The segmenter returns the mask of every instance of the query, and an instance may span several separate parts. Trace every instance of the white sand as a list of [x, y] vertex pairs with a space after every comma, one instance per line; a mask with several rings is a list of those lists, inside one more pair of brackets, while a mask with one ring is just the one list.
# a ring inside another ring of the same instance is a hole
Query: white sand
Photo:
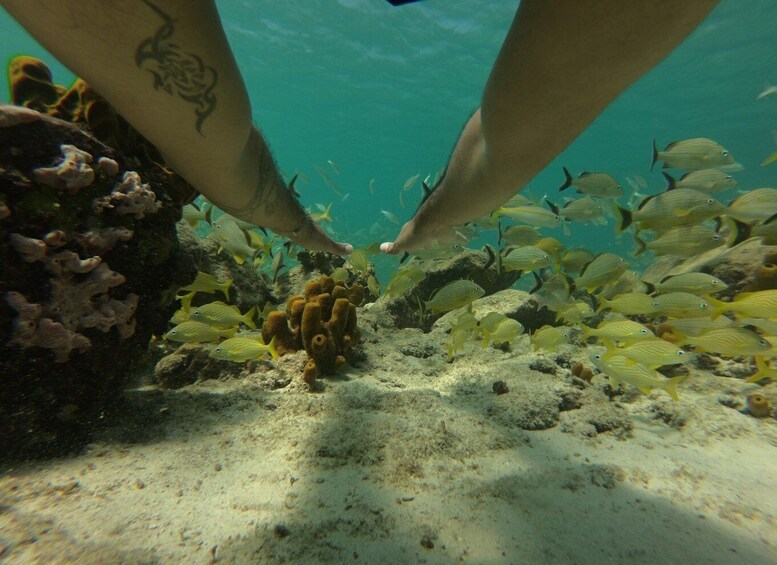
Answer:
[[[81, 456], [6, 469], [0, 480], [0, 560], [4, 563], [410, 563], [777, 563], [777, 420], [759, 420], [719, 403], [720, 399], [739, 402], [757, 386], [695, 369], [680, 387], [681, 403], [674, 403], [660, 390], [646, 396], [630, 391], [610, 401], [600, 376], [585, 391], [573, 385], [566, 369], [557, 367], [555, 376], [527, 368], [538, 359], [552, 369], [556, 354], [517, 354], [529, 347], [526, 338], [519, 339], [513, 354], [473, 345], [451, 363], [446, 363], [439, 333], [381, 330], [379, 335], [365, 330], [366, 361], [327, 381], [320, 393], [304, 392], [296, 382], [275, 392], [265, 386], [277, 370], [224, 381], [207, 381], [172, 392], [146, 387], [128, 392], [128, 412], [105, 429]], [[506, 380], [511, 392], [497, 396], [490, 389], [496, 379]], [[557, 414], [558, 404], [582, 406]], [[554, 422], [559, 423], [542, 430], [521, 430]], [[763, 391], [775, 401], [776, 384]], [[283, 366], [295, 366], [300, 360], [285, 358]], [[615, 428], [596, 434], [595, 425]]]

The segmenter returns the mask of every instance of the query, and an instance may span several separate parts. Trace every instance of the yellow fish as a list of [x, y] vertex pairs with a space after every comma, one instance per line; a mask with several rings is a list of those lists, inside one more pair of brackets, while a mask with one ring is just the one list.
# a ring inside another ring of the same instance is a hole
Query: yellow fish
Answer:
[[724, 214], [726, 209], [722, 204], [706, 193], [692, 189], [676, 189], [648, 197], [641, 201], [636, 210], [632, 211], [616, 206], [615, 210], [617, 221], [617, 231], [622, 232], [633, 223], [637, 224], [637, 231], [648, 229], [664, 230], [675, 226], [695, 224]]
[[318, 224], [325, 222], [332, 222], [332, 218], [330, 214], [333, 203], [331, 201], [326, 207], [321, 204], [315, 204], [319, 211], [315, 212], [310, 212], [310, 217], [312, 221]]
[[165, 334], [163, 338], [169, 341], [173, 341], [185, 343], [217, 342], [222, 338], [228, 338], [235, 334], [236, 327], [225, 329], [216, 328], [204, 323], [192, 320], [188, 320], [177, 325]]
[[666, 179], [668, 184], [665, 190], [671, 190], [681, 188], [690, 188], [707, 193], [712, 193], [736, 187], [736, 182], [731, 175], [718, 169], [704, 169], [687, 173], [677, 180], [668, 174], [664, 172], [663, 175]]
[[728, 288], [728, 285], [718, 278], [703, 272], [691, 272], [672, 276], [668, 276], [661, 280], [656, 286], [656, 290], [661, 293], [680, 292], [685, 292], [697, 295], [706, 295], [720, 292]]
[[507, 272], [515, 271], [526, 272], [547, 267], [553, 263], [553, 259], [549, 254], [535, 246], [526, 246], [510, 251], [502, 260], [502, 267]]
[[650, 368], [656, 368], [661, 366], [682, 363], [689, 361], [689, 356], [678, 346], [662, 339], [655, 338], [640, 340], [620, 348], [607, 339], [601, 340], [606, 348], [605, 352], [602, 356], [602, 362], [614, 356], [619, 355]]
[[637, 322], [626, 319], [601, 322], [597, 328], [591, 328], [581, 323], [581, 327], [584, 340], [590, 337], [597, 337], [610, 340], [631, 342], [655, 337], [652, 331]]
[[449, 283], [438, 290], [434, 293], [431, 299], [424, 302], [424, 309], [428, 312], [432, 314], [453, 310], [467, 305], [476, 299], [481, 297], [485, 294], [485, 290], [471, 280], [461, 279]]
[[663, 161], [663, 168], [675, 168], [699, 170], [733, 164], [735, 160], [726, 149], [711, 139], [703, 138], [694, 138], [671, 143], [662, 151], [658, 151], [654, 139], [653, 146], [653, 157], [651, 165], [651, 170], [657, 161]]
[[688, 225], [673, 227], [662, 233], [651, 241], [646, 241], [637, 236], [634, 237], [638, 247], [634, 254], [637, 258], [646, 251], [651, 251], [657, 256], [668, 255], [687, 258], [698, 255], [704, 252], [723, 245], [727, 242], [723, 237], [711, 228], [703, 225]]
[[748, 382], [757, 382], [763, 379], [770, 378], [777, 381], [777, 367], [772, 367], [762, 356], [756, 356], [756, 363], [757, 371], [745, 380]]
[[616, 279], [628, 269], [628, 262], [623, 258], [617, 255], [610, 253], [601, 253], [583, 268], [579, 276], [575, 281], [575, 287], [586, 289], [589, 293], [602, 286]]
[[258, 359], [268, 354], [274, 359], [278, 359], [279, 355], [275, 346], [276, 338], [274, 335], [269, 344], [265, 344], [260, 337], [237, 336], [225, 340], [209, 351], [209, 357], [217, 359], [239, 362]]
[[771, 348], [771, 344], [759, 334], [745, 328], [731, 327], [710, 330], [698, 336], [687, 336], [676, 330], [674, 332], [677, 338], [675, 342], [678, 346], [691, 345], [699, 352], [707, 352], [732, 356], [765, 355]]
[[677, 385], [685, 379], [685, 375], [667, 379], [655, 370], [635, 362], [621, 355], [616, 355], [604, 361], [602, 354], [595, 354], [590, 356], [590, 360], [600, 371], [608, 376], [611, 386], [616, 387], [622, 382], [636, 387], [644, 394], [649, 394], [653, 388], [660, 388], [669, 394], [676, 401], [680, 400], [676, 389]]
[[520, 206], [516, 207], [500, 207], [494, 212], [493, 216], [499, 217], [504, 216], [534, 227], [557, 227], [561, 225], [561, 218], [550, 210], [536, 206]]
[[572, 328], [567, 326], [559, 326], [557, 327], [545, 325], [535, 331], [531, 336], [530, 341], [534, 350], [541, 348], [554, 351], [558, 345], [565, 343], [569, 343], [572, 333]]
[[583, 193], [601, 198], [618, 198], [624, 195], [623, 188], [617, 180], [609, 174], [601, 172], [582, 172], [577, 178], [573, 178], [568, 170], [564, 166], [563, 171], [565, 175], [565, 183], [558, 189], [561, 191], [565, 190], [571, 186], [575, 186], [578, 193]]
[[493, 345], [511, 344], [520, 335], [524, 333], [524, 326], [519, 322], [511, 318], [507, 318], [496, 325], [492, 330], [485, 333], [482, 347], [486, 347], [489, 339]]
[[654, 313], [675, 318], [702, 317], [707, 317], [712, 315], [712, 307], [708, 301], [696, 295], [686, 292], [672, 292], [655, 297], [653, 303]]
[[198, 271], [194, 281], [190, 284], [179, 289], [179, 290], [193, 292], [215, 293], [216, 291], [220, 291], [224, 295], [225, 300], [229, 300], [229, 290], [234, 280], [230, 278], [222, 282], [218, 281], [214, 275], [204, 272]]
[[740, 293], [731, 303], [710, 299], [715, 308], [714, 318], [725, 312], [734, 312], [735, 316], [740, 317], [769, 318], [777, 317], [777, 289], [766, 290]]
[[241, 314], [239, 310], [236, 306], [226, 304], [220, 301], [216, 301], [196, 307], [189, 312], [189, 318], [213, 326], [221, 328], [229, 328], [243, 323], [250, 328], [255, 329], [256, 325], [253, 321], [254, 308], [250, 308], [245, 314]]
[[451, 331], [450, 338], [446, 345], [448, 356], [448, 361], [452, 360], [457, 353], [462, 350], [471, 332], [464, 328], [457, 328]]
[[633, 292], [631, 293], [622, 293], [615, 296], [611, 299], [599, 298], [599, 306], [596, 311], [598, 313], [605, 309], [609, 309], [615, 312], [627, 315], [648, 315], [657, 311], [653, 305], [654, 298], [642, 292]]

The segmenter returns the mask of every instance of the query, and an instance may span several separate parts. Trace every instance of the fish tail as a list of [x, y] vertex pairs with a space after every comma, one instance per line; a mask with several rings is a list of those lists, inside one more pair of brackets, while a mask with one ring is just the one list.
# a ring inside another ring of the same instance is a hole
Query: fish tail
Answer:
[[614, 207], [614, 211], [617, 222], [616, 229], [619, 234], [629, 227], [632, 223], [632, 213], [628, 210], [619, 206], [615, 205]]
[[229, 291], [233, 281], [231, 278], [226, 281], [225, 282], [218, 285], [218, 289], [223, 293], [227, 302], [229, 301]]
[[652, 148], [652, 159], [650, 169], [652, 172], [653, 167], [658, 159], [658, 152], [655, 139], [653, 139]]
[[503, 236], [501, 221], [497, 219], [498, 235], [498, 240], [497, 244], [501, 247]]
[[277, 350], [276, 346], [276, 342], [277, 336], [274, 335], [267, 346], [267, 350], [268, 350], [272, 358], [275, 360], [279, 359], [280, 356]]
[[601, 313], [604, 309], [610, 308], [609, 304], [609, 300], [608, 300], [604, 297], [599, 297], [596, 299], [600, 302], [599, 303], [595, 311], [596, 315], [597, 314]]
[[756, 356], [755, 359], [757, 369], [756, 373], [755, 373], [746, 379], [746, 382], [757, 382], [762, 379], [768, 377], [770, 368], [768, 364], [763, 356]]
[[600, 340], [605, 347], [605, 351], [601, 358], [602, 360], [606, 360], [612, 357], [617, 354], [617, 347], [614, 341], [604, 337], [601, 337]]
[[725, 217], [724, 219], [729, 229], [729, 234], [727, 237], [726, 244], [728, 247], [732, 247], [750, 238], [752, 227], [750, 225], [730, 217]]
[[713, 306], [713, 311], [711, 315], [711, 319], [714, 320], [718, 318], [722, 314], [727, 311], [733, 310], [730, 303], [722, 301], [710, 296], [706, 297], [707, 302]]
[[667, 181], [667, 186], [665, 190], [667, 191], [672, 190], [676, 188], [676, 180], [670, 175], [665, 172], [662, 172], [662, 174], [665, 178]]
[[635, 234], [634, 238], [637, 244], [637, 248], [634, 252], [634, 258], [638, 257], [642, 254], [647, 250], [647, 245], [645, 241], [641, 239]]
[[679, 401], [680, 399], [677, 390], [677, 385], [684, 381], [687, 377], [687, 375], [680, 375], [669, 379], [661, 385], [662, 389], [669, 394], [674, 401]]
[[552, 202], [547, 198], [544, 199], [546, 203], [550, 209], [555, 215], [559, 215], [559, 209], [557, 205]]
[[192, 291], [179, 297], [181, 302], [181, 309], [188, 315], [191, 305], [192, 300], [196, 293], [196, 291]]
[[253, 320], [253, 315], [256, 310], [256, 306], [249, 309], [242, 318], [243, 323], [247, 326], [252, 329], [256, 329], [256, 325]]
[[481, 348], [484, 349], [488, 346], [489, 343], [491, 338], [490, 333], [485, 329], [480, 330], [483, 334], [483, 338]]
[[[591, 333], [594, 329], [582, 323], [579, 324], [579, 325], [582, 332], [582, 336], [584, 343], [590, 336], [591, 338]], [[603, 298], [603, 302], [605, 301]], [[600, 305], [600, 309], [602, 308]], [[598, 314], [599, 310], [597, 310]]]
[[565, 181], [559, 189], [559, 191], [562, 191], [568, 188], [572, 185], [573, 179], [571, 175], [566, 167], [562, 167], [563, 171], [565, 175]]
[[[682, 347], [684, 346], [691, 345], [688, 340], [688, 336], [675, 328], [673, 326], [671, 332], [674, 337], [672, 343], [678, 347]], [[701, 351], [700, 346], [694, 346], [697, 351]]]

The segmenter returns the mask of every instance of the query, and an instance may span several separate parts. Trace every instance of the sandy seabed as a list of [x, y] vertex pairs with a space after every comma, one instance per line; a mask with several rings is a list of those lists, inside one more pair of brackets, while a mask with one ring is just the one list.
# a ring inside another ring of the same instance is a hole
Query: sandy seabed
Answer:
[[[448, 364], [441, 331], [396, 330], [364, 327], [363, 357], [337, 377], [325, 379], [319, 392], [307, 392], [297, 376], [288, 386], [272, 389], [285, 373], [295, 373], [304, 357], [287, 355], [274, 369], [268, 363], [240, 378], [204, 381], [174, 391], [147, 386], [128, 391], [126, 407], [79, 456], [5, 467], [0, 478], [0, 561], [10, 564], [47, 563], [111, 564], [116, 563], [622, 563], [777, 564], [777, 419], [755, 419], [741, 411], [746, 394], [759, 389], [774, 402], [777, 384], [761, 387], [692, 366], [676, 404], [660, 389], [646, 396], [631, 389], [615, 395], [600, 375], [588, 386], [570, 376], [569, 361], [586, 359], [587, 349], [566, 345], [557, 352], [529, 352], [528, 337], [519, 338], [510, 352], [473, 344]], [[510, 392], [498, 395], [491, 390], [495, 381], [504, 380]]]

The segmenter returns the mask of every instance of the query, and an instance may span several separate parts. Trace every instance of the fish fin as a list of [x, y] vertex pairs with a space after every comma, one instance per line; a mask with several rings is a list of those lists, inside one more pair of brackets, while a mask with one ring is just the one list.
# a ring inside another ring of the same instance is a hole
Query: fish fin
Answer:
[[664, 383], [663, 383], [661, 388], [665, 391], [671, 396], [673, 400], [678, 401], [680, 400], [676, 387], [687, 378], [687, 375], [680, 375], [669, 379]]
[[656, 292], [656, 286], [651, 283], [644, 281], [640, 281], [645, 285], [646, 289], [645, 293], [649, 295], [650, 295]]
[[658, 159], [658, 152], [655, 139], [653, 139], [652, 148], [652, 159], [650, 169], [652, 172], [653, 167]]
[[497, 219], [498, 235], [498, 240], [497, 242], [498, 246], [501, 246], [503, 238], [503, 233], [502, 229], [501, 220]]
[[647, 245], [645, 241], [639, 238], [635, 233], [634, 238], [637, 244], [637, 248], [633, 253], [635, 258], [643, 254], [647, 249]]
[[643, 394], [648, 395], [650, 394], [652, 390], [651, 387], [643, 386], [639, 386], [637, 387]]
[[288, 188], [293, 197], [298, 201], [300, 197], [300, 195], [298, 191], [297, 191], [295, 187], [295, 183], [298, 177], [298, 174], [295, 174], [292, 178], [290, 182], [288, 184]]
[[763, 222], [764, 225], [769, 224], [776, 220], [777, 220], [777, 213], [776, 213], [772, 215]]
[[732, 247], [750, 238], [751, 234], [752, 226], [733, 218], [728, 218], [729, 234], [726, 243], [727, 247]]
[[676, 180], [666, 172], [662, 172], [662, 174], [665, 178], [667, 181], [667, 186], [665, 190], [667, 191], [672, 190], [676, 188]]
[[279, 359], [280, 356], [277, 350], [276, 345], [277, 336], [273, 335], [272, 339], [270, 341], [268, 345], [267, 343], [268, 350], [270, 353], [271, 357], [275, 360]]
[[494, 249], [490, 245], [486, 244], [483, 248], [486, 253], [487, 253], [488, 257], [486, 262], [482, 270], [486, 270], [493, 265], [496, 261], [496, 257]]
[[604, 297], [600, 297], [602, 298], [596, 298], [594, 299], [599, 301], [599, 305], [598, 306], [595, 310], [595, 314], [599, 314], [601, 312], [605, 309], [609, 308], [609, 301]]
[[755, 373], [746, 379], [746, 382], [757, 382], [762, 379], [769, 377], [770, 367], [763, 356], [756, 356], [755, 359], [757, 369], [756, 373]]
[[540, 290], [544, 283], [543, 279], [538, 275], [536, 271], [532, 271], [532, 274], [535, 280], [535, 285], [529, 292], [529, 294], [533, 294], [539, 290]]
[[572, 185], [573, 179], [571, 175], [566, 167], [562, 167], [565, 177], [565, 181], [559, 189], [559, 191], [562, 191], [568, 188]]
[[256, 305], [255, 307], [250, 308], [243, 317], [243, 321], [245, 325], [252, 329], [256, 329], [256, 325], [253, 320], [253, 316], [256, 310]]
[[545, 198], [546, 203], [550, 209], [555, 215], [559, 215], [559, 210], [558, 206], [549, 200], [550, 199]]
[[626, 229], [632, 224], [632, 215], [631, 211], [616, 205], [614, 205], [614, 211], [617, 223], [616, 226], [616, 231], [619, 233], [623, 232]]
[[225, 299], [228, 303], [229, 299], [229, 291], [233, 283], [233, 279], [229, 277], [225, 282], [220, 284], [219, 289], [225, 297]]
[[[711, 315], [711, 319], [715, 320], [722, 314], [727, 311], [732, 310], [731, 303], [725, 302], [717, 299], [711, 296], [708, 296], [704, 299], [713, 306], [713, 311]], [[738, 299], [743, 293], [738, 295]], [[676, 333], [673, 329], [673, 333], [677, 334]]]

